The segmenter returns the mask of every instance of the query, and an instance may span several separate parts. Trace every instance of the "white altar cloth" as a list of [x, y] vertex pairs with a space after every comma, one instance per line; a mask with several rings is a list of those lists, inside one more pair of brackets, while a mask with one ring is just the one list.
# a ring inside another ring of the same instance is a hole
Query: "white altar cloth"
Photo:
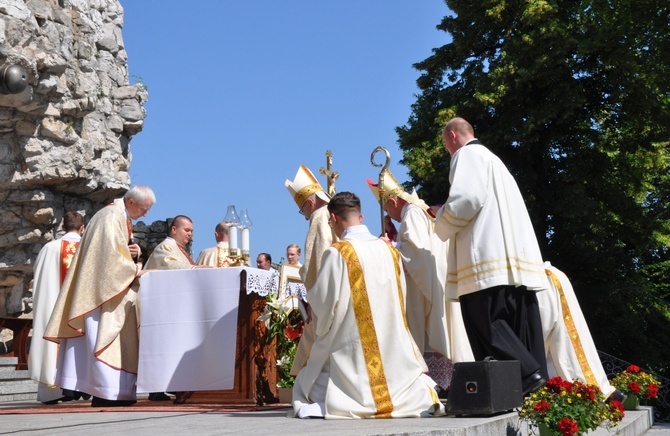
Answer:
[[240, 285], [240, 272], [246, 268], [249, 274], [257, 269], [242, 267], [204, 269], [150, 271], [140, 278], [140, 339], [137, 393], [177, 391], [225, 390], [233, 388], [235, 364], [238, 308]]

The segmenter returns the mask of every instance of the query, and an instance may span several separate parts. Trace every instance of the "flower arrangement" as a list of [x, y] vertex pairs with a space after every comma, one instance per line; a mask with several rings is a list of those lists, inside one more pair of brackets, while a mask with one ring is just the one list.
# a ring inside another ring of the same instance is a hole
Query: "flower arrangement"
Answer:
[[531, 427], [545, 427], [556, 434], [564, 436], [582, 435], [601, 426], [611, 429], [619, 423], [624, 415], [624, 409], [622, 403], [618, 401], [607, 402], [603, 394], [597, 386], [583, 383], [577, 380], [571, 382], [555, 376], [549, 380], [545, 386], [526, 397], [519, 413], [521, 419], [529, 422]]
[[626, 370], [620, 373], [611, 380], [611, 385], [629, 395], [635, 395], [642, 398], [653, 399], [657, 398], [660, 383], [654, 376], [641, 370], [637, 365], [629, 365]]
[[290, 375], [290, 371], [297, 347], [298, 342], [303, 333], [303, 321], [298, 308], [286, 308], [284, 301], [279, 299], [276, 294], [269, 294], [267, 299], [263, 314], [256, 320], [260, 322], [264, 322], [267, 329], [267, 333], [265, 337], [266, 343], [271, 344], [276, 337], [275, 347], [277, 359], [276, 362], [278, 383], [276, 387], [285, 388], [289, 388], [293, 387], [294, 377]]

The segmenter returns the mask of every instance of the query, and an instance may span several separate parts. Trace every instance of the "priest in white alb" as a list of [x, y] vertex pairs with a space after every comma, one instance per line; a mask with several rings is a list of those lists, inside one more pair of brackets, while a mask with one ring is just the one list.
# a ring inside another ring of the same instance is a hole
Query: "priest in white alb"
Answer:
[[427, 368], [419, 350], [410, 333], [405, 316], [405, 283], [400, 255], [391, 245], [372, 235], [362, 223], [359, 198], [352, 193], [343, 192], [334, 195], [328, 206], [332, 228], [341, 240], [325, 251], [316, 283], [308, 291], [308, 299], [317, 318], [316, 335], [307, 364], [297, 375], [293, 390], [293, 407], [295, 415], [300, 418], [320, 417], [332, 419], [423, 417], [445, 413], [435, 390], [435, 382], [425, 374]]
[[56, 365], [59, 345], [43, 339], [44, 332], [51, 315], [65, 277], [79, 244], [84, 227], [84, 220], [82, 215], [74, 211], [67, 211], [63, 218], [62, 228], [66, 232], [61, 238], [47, 243], [40, 251], [36, 259], [34, 267], [33, 306], [33, 333], [28, 362], [29, 377], [39, 382], [37, 398], [41, 403], [54, 404], [64, 398], [62, 390], [55, 385]]

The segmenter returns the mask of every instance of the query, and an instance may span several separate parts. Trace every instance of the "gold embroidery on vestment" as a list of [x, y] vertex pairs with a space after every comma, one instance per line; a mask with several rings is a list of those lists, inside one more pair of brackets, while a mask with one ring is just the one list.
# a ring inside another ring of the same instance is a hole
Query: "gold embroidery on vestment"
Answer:
[[61, 250], [60, 257], [61, 261], [60, 276], [60, 284], [62, 285], [75, 253], [79, 245], [79, 242], [61, 240]]
[[346, 241], [340, 241], [333, 244], [347, 264], [349, 281], [351, 291], [353, 307], [368, 375], [370, 387], [376, 409], [375, 418], [390, 418], [393, 411], [393, 405], [384, 370], [379, 344], [377, 338], [368, 294], [360, 261], [352, 245]]
[[598, 385], [590, 366], [586, 358], [582, 344], [578, 334], [576, 326], [571, 316], [569, 307], [559, 280], [552, 271], [546, 270], [547, 275], [552, 281], [559, 293], [560, 300], [563, 313], [563, 318], [567, 329], [581, 369], [585, 377], [587, 384]]

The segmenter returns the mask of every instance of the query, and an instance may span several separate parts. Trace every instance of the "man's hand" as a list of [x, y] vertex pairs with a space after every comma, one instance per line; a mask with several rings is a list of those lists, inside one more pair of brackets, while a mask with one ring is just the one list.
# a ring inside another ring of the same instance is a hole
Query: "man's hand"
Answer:
[[139, 245], [137, 244], [129, 244], [128, 247], [132, 258], [135, 259], [140, 255], [141, 251], [141, 249]]

